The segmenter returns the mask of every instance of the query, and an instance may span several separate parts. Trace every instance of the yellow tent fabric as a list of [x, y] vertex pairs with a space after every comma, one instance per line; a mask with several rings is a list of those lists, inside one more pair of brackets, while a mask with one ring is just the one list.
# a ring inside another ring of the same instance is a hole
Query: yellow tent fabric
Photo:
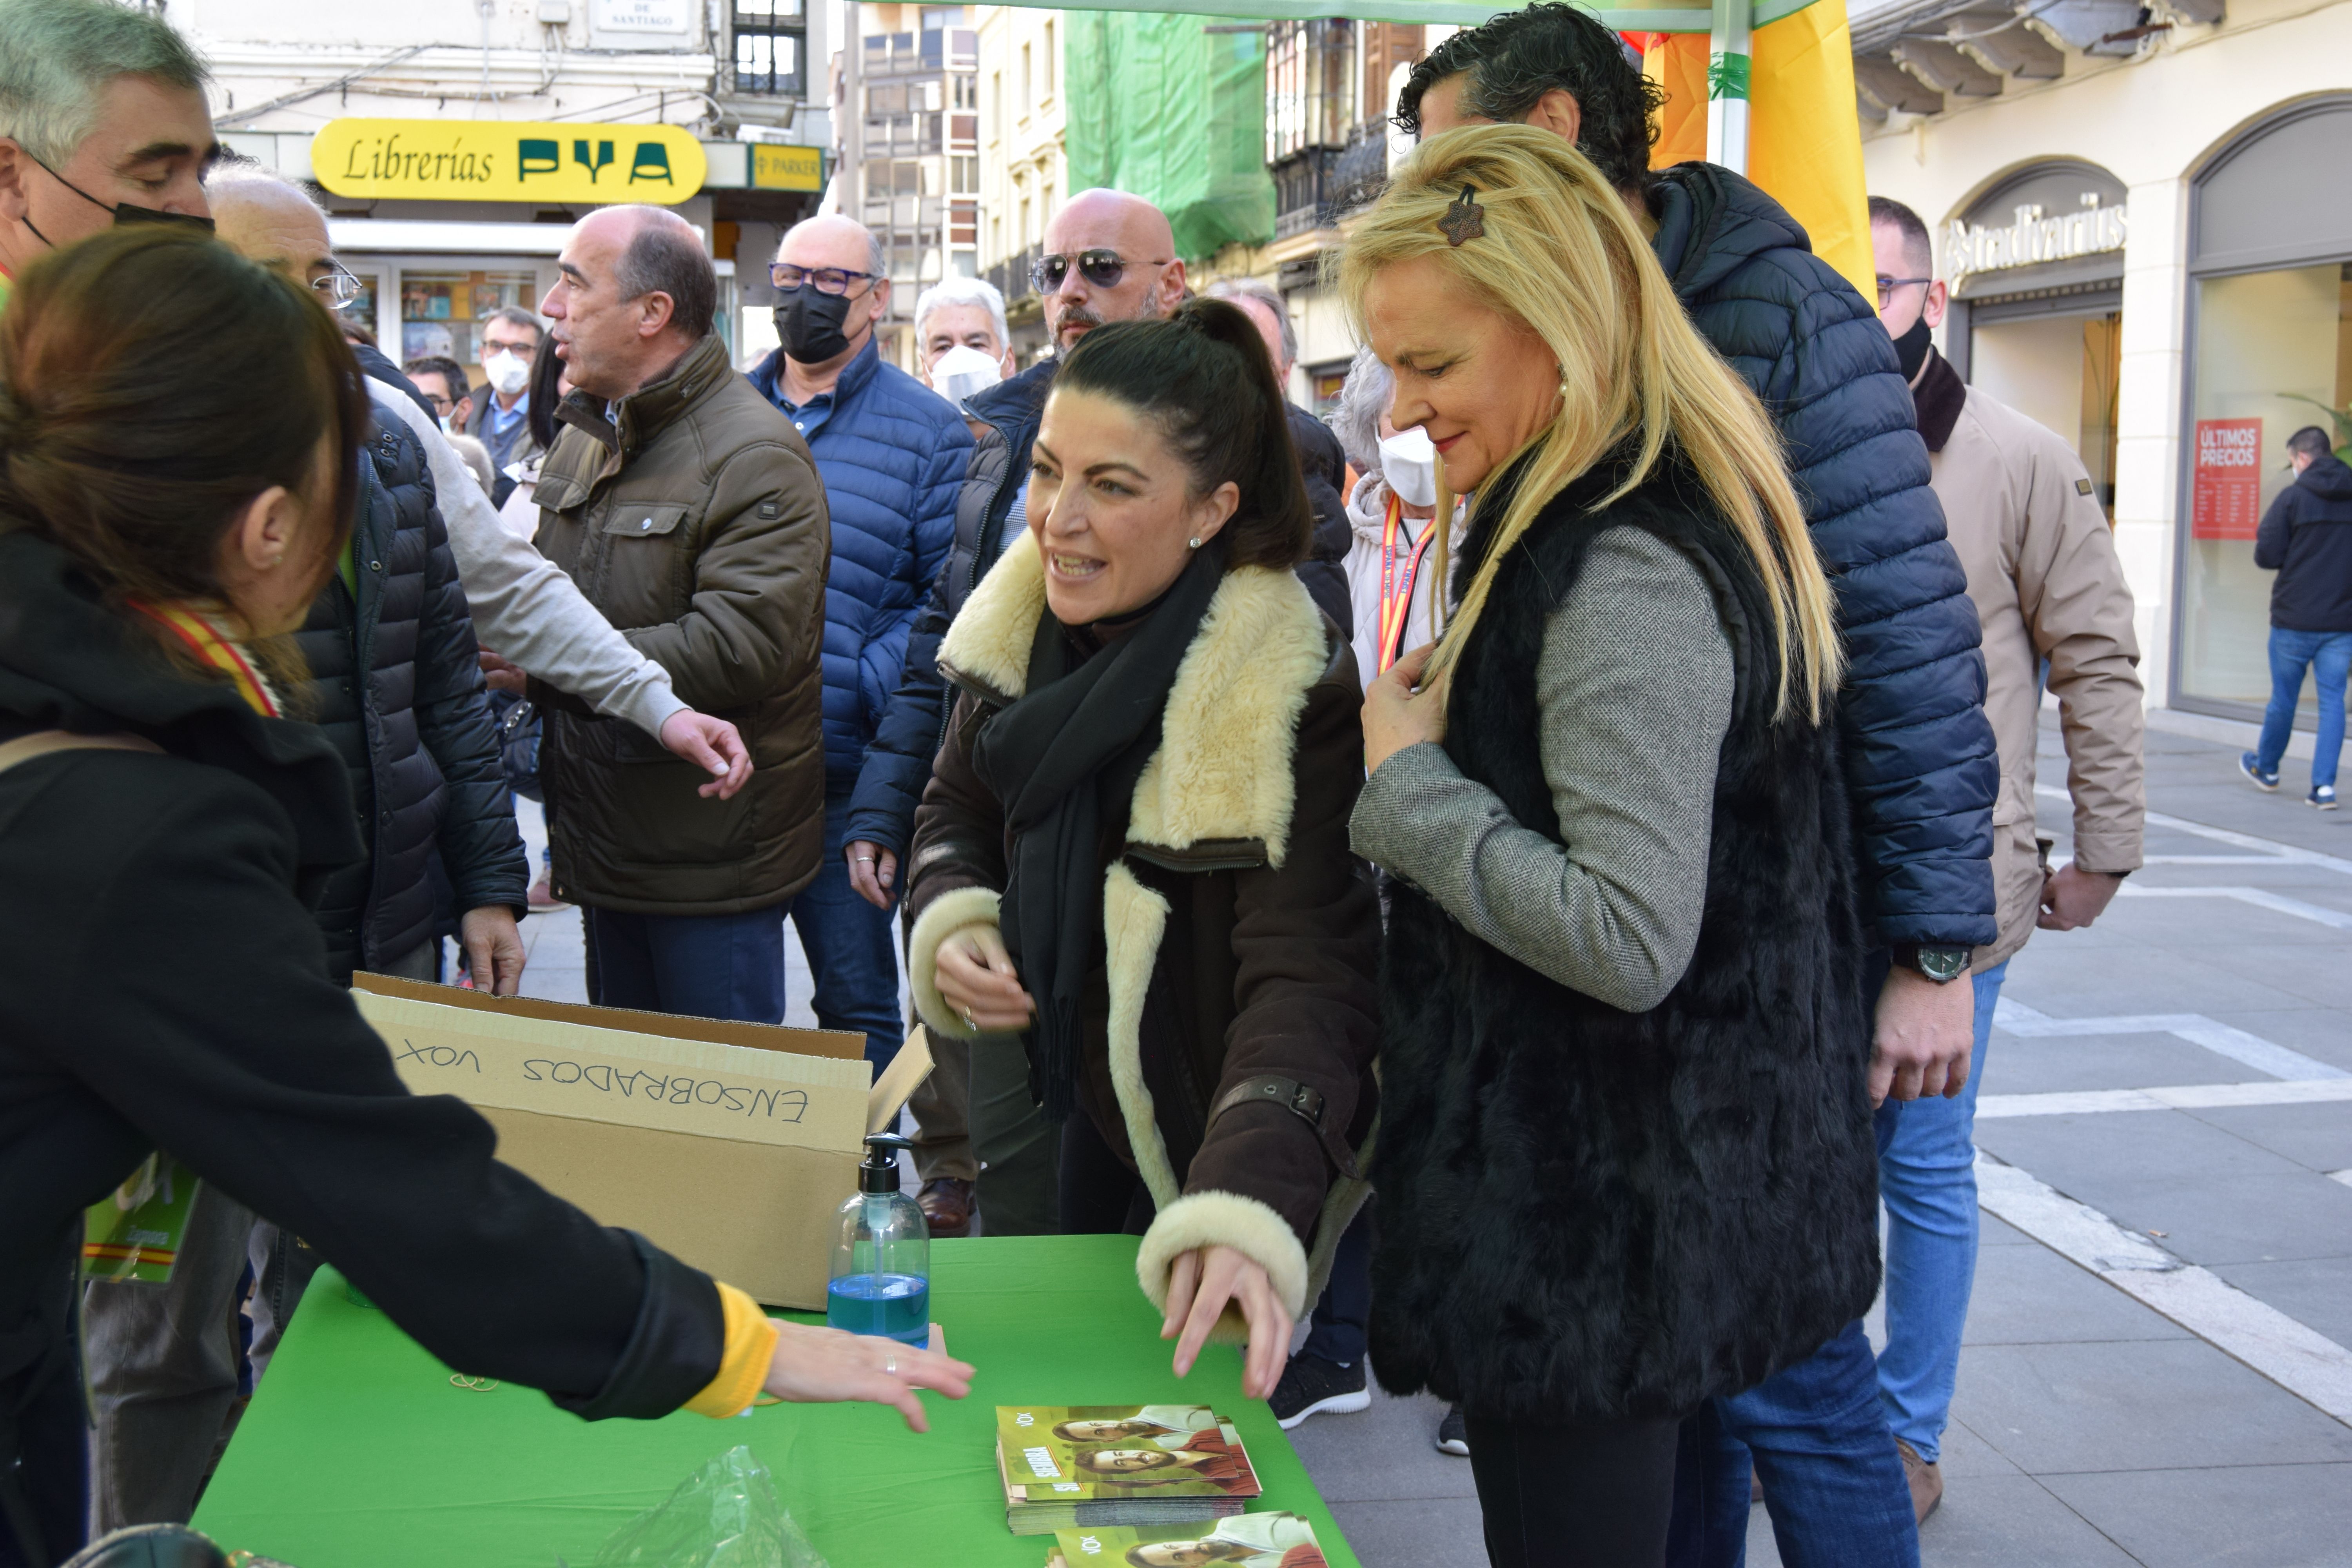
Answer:
[[[1874, 300], [1865, 185], [1845, 0], [1814, 0], [1803, 8], [1759, 26], [1753, 31], [1748, 176], [1788, 209], [1806, 229], [1814, 250], [1869, 300]], [[1667, 93], [1651, 166], [1656, 169], [1706, 156], [1706, 92], [1709, 38], [1705, 33], [1651, 34], [1644, 38], [1644, 72]]]

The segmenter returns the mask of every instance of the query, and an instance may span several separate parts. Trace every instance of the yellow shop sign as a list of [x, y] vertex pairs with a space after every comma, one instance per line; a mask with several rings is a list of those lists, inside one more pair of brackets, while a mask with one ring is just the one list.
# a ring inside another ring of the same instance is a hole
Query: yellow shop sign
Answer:
[[822, 192], [825, 185], [823, 152], [814, 147], [782, 144], [756, 143], [751, 147], [750, 184], [756, 188]]
[[634, 202], [674, 204], [698, 194], [707, 176], [707, 160], [698, 141], [682, 128], [665, 124], [612, 124], [341, 118], [331, 121], [317, 133], [310, 154], [315, 178], [332, 194], [348, 197], [603, 204]]

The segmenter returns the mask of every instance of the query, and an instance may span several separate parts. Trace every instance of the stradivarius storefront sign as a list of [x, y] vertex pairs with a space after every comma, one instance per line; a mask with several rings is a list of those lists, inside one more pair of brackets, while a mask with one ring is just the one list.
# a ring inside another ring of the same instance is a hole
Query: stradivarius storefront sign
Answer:
[[334, 195], [360, 198], [549, 202], [564, 204], [679, 203], [699, 192], [708, 172], [700, 143], [684, 129], [672, 125], [343, 118], [331, 121], [317, 133], [310, 154], [315, 178]]
[[1946, 244], [1946, 270], [1955, 285], [1970, 274], [2075, 258], [2124, 248], [2128, 220], [2125, 205], [2104, 205], [2096, 194], [2084, 194], [2078, 209], [2052, 216], [2039, 203], [2015, 206], [2011, 222], [2002, 226], [1956, 219], [1948, 226]]

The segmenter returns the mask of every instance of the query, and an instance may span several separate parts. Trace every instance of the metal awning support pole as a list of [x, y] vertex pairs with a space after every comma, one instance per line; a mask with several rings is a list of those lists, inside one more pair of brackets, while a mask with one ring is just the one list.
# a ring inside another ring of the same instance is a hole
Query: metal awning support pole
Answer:
[[1748, 166], [1752, 18], [1750, 0], [1712, 0], [1708, 77], [1707, 153], [1709, 161], [1744, 174]]

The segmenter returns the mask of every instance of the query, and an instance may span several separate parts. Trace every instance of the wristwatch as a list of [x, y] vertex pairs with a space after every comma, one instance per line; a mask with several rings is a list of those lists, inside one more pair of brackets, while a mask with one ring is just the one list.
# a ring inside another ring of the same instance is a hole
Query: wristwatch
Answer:
[[1968, 973], [1972, 956], [1971, 947], [1921, 944], [1897, 944], [1892, 951], [1894, 963], [1913, 969], [1937, 984], [1948, 984]]

